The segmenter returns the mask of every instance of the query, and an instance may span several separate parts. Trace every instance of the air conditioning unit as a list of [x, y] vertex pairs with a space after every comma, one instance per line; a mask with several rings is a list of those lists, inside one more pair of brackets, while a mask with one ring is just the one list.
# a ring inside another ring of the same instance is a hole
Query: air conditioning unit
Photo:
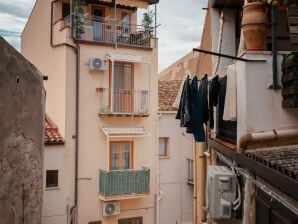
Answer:
[[232, 203], [236, 200], [237, 184], [236, 174], [233, 173], [228, 167], [222, 166], [211, 165], [207, 167], [206, 191], [206, 205], [211, 219], [227, 219], [231, 218], [232, 213], [233, 205]]
[[102, 212], [103, 216], [112, 216], [119, 215], [120, 213], [120, 202], [103, 202], [102, 205]]
[[107, 59], [99, 58], [90, 58], [89, 64], [89, 68], [92, 70], [100, 70], [104, 71], [108, 70], [108, 66]]

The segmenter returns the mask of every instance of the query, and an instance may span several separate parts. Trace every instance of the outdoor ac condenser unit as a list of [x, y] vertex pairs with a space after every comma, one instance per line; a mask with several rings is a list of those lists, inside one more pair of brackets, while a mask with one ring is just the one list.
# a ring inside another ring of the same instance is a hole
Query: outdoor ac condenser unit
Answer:
[[109, 203], [103, 202], [102, 205], [102, 212], [103, 216], [112, 216], [119, 215], [120, 213], [120, 202], [107, 202]]
[[101, 70], [103, 71], [108, 70], [108, 64], [106, 59], [100, 58], [90, 58], [89, 64], [89, 68], [92, 70]]
[[236, 199], [237, 185], [237, 181], [236, 176], [228, 167], [222, 166], [211, 165], [207, 167], [206, 193], [206, 203], [209, 213], [209, 217], [212, 219], [226, 219], [231, 218], [232, 210], [233, 206], [232, 204]]

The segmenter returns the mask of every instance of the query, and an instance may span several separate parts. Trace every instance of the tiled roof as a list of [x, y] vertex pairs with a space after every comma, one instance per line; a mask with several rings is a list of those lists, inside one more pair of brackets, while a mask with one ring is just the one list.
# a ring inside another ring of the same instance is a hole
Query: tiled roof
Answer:
[[298, 145], [290, 145], [292, 146], [287, 146], [268, 148], [253, 150], [249, 150], [245, 151], [245, 156], [246, 156], [267, 166], [282, 173], [287, 176], [288, 176], [293, 179], [298, 180]]
[[158, 94], [159, 110], [162, 111], [175, 111], [176, 109], [172, 107], [172, 105], [175, 100], [180, 87], [182, 81], [180, 80], [167, 80], [163, 81], [159, 80], [158, 85]]
[[63, 144], [65, 143], [63, 138], [59, 132], [57, 127], [53, 121], [47, 116], [46, 115], [44, 126], [45, 124], [45, 131], [44, 144], [47, 145], [58, 145]]

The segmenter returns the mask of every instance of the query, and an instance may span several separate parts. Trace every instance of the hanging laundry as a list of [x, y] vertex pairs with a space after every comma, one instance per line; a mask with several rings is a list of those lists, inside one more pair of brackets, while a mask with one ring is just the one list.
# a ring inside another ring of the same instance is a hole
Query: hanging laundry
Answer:
[[187, 76], [186, 74], [182, 81], [178, 92], [177, 95], [177, 96], [173, 104], [172, 103], [172, 107], [177, 108], [175, 109], [179, 109], [179, 105], [181, 100], [181, 96], [183, 88], [185, 81], [186, 80], [190, 79], [189, 78], [188, 74]]
[[201, 81], [199, 89], [199, 96], [201, 100], [202, 104], [202, 108], [203, 122], [204, 124], [205, 122], [206, 126], [209, 119], [208, 101], [207, 95], [208, 89], [208, 76], [209, 75], [205, 74]]
[[201, 93], [198, 87], [198, 80], [196, 76], [195, 76], [192, 81], [191, 86], [191, 107], [193, 116], [192, 117], [191, 127], [188, 126], [187, 131], [189, 133], [190, 128], [192, 129], [194, 134], [194, 138], [196, 142], [204, 142], [205, 140], [205, 134], [203, 124], [203, 110], [202, 105], [203, 107], [202, 96], [202, 89], [200, 84]]
[[236, 121], [237, 119], [237, 101], [236, 76], [236, 66], [237, 65], [233, 64], [227, 67], [227, 83], [226, 92], [224, 109], [223, 120]]
[[182, 91], [181, 95], [181, 99], [179, 104], [179, 108], [176, 117], [176, 119], [180, 119], [180, 126], [183, 127], [187, 127], [190, 123], [192, 118], [190, 104], [190, 90], [189, 77], [188, 75], [184, 82]]
[[218, 79], [218, 75], [217, 75], [210, 81], [209, 88], [209, 121], [209, 125], [210, 129], [213, 129], [214, 127], [214, 107], [216, 107], [218, 103], [219, 89], [220, 87]]

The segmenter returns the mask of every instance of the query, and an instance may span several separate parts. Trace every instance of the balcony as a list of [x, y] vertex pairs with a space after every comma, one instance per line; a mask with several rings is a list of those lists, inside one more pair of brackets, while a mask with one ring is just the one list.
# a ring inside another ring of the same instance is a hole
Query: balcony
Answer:
[[150, 193], [150, 169], [145, 169], [143, 170], [129, 170], [109, 171], [99, 170], [99, 187], [100, 199], [104, 201], [117, 200], [133, 198], [144, 197]]
[[109, 19], [105, 19], [101, 17], [80, 17], [75, 19], [74, 26], [74, 33], [77, 39], [84, 41], [101, 43], [106, 44], [117, 44], [126, 46], [130, 46], [146, 48], [150, 48], [150, 39], [153, 29], [139, 25], [135, 25], [133, 24], [120, 22], [119, 20]]
[[121, 89], [98, 88], [96, 89], [100, 96], [99, 103], [100, 101], [99, 115], [121, 115], [142, 116], [149, 116], [149, 94], [148, 90], [143, 90]]

